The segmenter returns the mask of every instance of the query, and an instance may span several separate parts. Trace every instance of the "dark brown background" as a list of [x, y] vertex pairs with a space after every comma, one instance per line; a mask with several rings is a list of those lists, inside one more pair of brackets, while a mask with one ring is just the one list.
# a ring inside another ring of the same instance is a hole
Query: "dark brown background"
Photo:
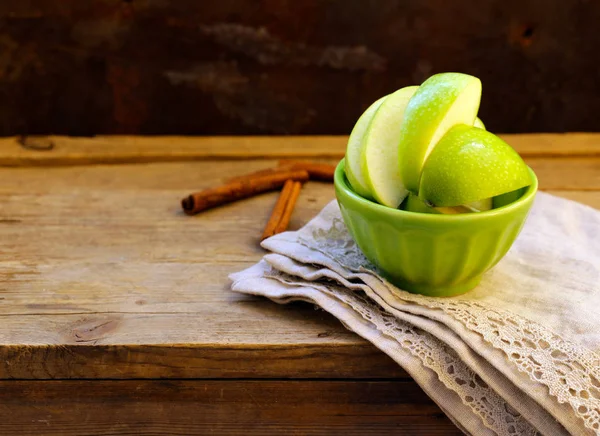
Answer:
[[600, 97], [600, 2], [564, 0], [501, 0], [477, 1], [419, 0], [228, 0], [210, 1], [188, 0], [0, 0], [0, 135], [49, 133], [79, 135], [106, 133], [139, 134], [347, 134], [362, 110], [378, 97], [405, 85], [419, 83], [433, 73], [452, 70], [475, 74], [483, 80], [484, 90], [480, 116], [493, 132], [567, 131], [599, 131]]

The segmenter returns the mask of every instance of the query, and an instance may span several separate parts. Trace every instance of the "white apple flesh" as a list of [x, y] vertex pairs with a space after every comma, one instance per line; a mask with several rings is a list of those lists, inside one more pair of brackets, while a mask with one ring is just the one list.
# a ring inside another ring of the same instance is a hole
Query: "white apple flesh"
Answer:
[[371, 199], [372, 197], [362, 170], [361, 159], [362, 150], [364, 142], [364, 136], [374, 115], [387, 96], [385, 96], [372, 103], [359, 118], [354, 127], [350, 135], [346, 151], [345, 162], [345, 171], [349, 182], [355, 192], [359, 195], [365, 198]]
[[484, 124], [480, 118], [476, 118], [474, 124], [473, 122], [473, 127], [481, 128], [482, 129], [486, 130], [486, 128]]
[[401, 178], [398, 163], [398, 143], [405, 110], [411, 98], [417, 90], [419, 86], [410, 86], [401, 89], [389, 95], [378, 108], [373, 117], [363, 140], [362, 157], [362, 172], [370, 192], [376, 201], [383, 205], [395, 208], [399, 206], [408, 193]]

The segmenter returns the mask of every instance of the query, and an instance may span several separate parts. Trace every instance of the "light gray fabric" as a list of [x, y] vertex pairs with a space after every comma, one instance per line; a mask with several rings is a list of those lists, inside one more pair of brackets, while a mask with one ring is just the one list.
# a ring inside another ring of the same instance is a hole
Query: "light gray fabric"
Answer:
[[334, 315], [349, 328], [372, 342], [407, 370], [440, 407], [466, 432], [476, 434], [574, 434], [600, 434], [600, 212], [586, 206], [539, 192], [523, 231], [505, 258], [487, 274], [476, 289], [459, 297], [438, 299], [407, 293], [386, 282], [364, 257], [347, 232], [335, 200], [326, 206], [319, 215], [299, 231], [279, 234], [262, 243], [271, 252], [256, 266], [231, 276], [235, 291], [268, 297], [278, 302], [301, 299], [313, 302]]

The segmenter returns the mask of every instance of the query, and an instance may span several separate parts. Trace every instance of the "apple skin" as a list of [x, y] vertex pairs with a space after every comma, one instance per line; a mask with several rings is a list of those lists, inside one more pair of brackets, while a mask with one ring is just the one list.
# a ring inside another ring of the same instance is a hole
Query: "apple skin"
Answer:
[[345, 160], [346, 164], [345, 169], [346, 175], [351, 186], [356, 193], [361, 196], [368, 199], [373, 199], [362, 170], [361, 161], [361, 154], [364, 143], [363, 138], [368, 129], [371, 121], [377, 110], [387, 97], [386, 95], [371, 104], [359, 118], [356, 123], [350, 135], [346, 151]]
[[399, 150], [399, 164], [401, 177], [407, 189], [414, 193], [418, 193], [422, 170], [429, 155], [434, 150], [437, 143], [451, 127], [457, 124], [466, 124], [472, 126], [475, 121], [479, 107], [481, 96], [481, 82], [478, 78], [460, 73], [441, 73], [432, 76], [423, 82], [410, 101], [406, 109], [398, 146]]
[[376, 111], [364, 136], [361, 157], [362, 173], [365, 178], [369, 191], [377, 202], [388, 207], [397, 208], [409, 192], [401, 179], [398, 163], [398, 144], [402, 122], [404, 117], [404, 112], [411, 98], [417, 90], [419, 86], [407, 86], [389, 95]]
[[504, 193], [497, 196], [493, 198], [493, 207], [494, 209], [502, 207], [512, 203], [517, 200], [525, 193], [526, 189], [525, 188], [521, 188], [514, 191]]
[[421, 199], [415, 194], [409, 193], [405, 200], [401, 205], [401, 209], [411, 212], [424, 213], [441, 214], [442, 212], [438, 211], [433, 207], [428, 205]]
[[423, 169], [419, 192], [419, 198], [435, 206], [457, 206], [500, 195], [527, 186], [532, 183], [527, 165], [513, 148], [497, 136], [485, 130], [467, 125], [456, 125], [440, 140], [429, 157]]

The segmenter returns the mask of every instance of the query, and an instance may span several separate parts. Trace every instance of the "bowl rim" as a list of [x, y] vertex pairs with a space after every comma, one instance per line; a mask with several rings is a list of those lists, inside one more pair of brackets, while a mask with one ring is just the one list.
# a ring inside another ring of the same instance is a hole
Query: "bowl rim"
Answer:
[[504, 206], [486, 211], [474, 213], [454, 214], [431, 214], [409, 211], [388, 207], [367, 199], [354, 192], [350, 186], [345, 173], [345, 158], [342, 158], [337, 165], [334, 174], [334, 186], [338, 189], [342, 191], [354, 201], [368, 208], [384, 214], [406, 218], [417, 218], [427, 221], [442, 221], [447, 222], [470, 221], [474, 221], [488, 217], [507, 215], [529, 203], [533, 200], [538, 189], [538, 180], [534, 171], [528, 166], [532, 181], [523, 195], [517, 200]]

